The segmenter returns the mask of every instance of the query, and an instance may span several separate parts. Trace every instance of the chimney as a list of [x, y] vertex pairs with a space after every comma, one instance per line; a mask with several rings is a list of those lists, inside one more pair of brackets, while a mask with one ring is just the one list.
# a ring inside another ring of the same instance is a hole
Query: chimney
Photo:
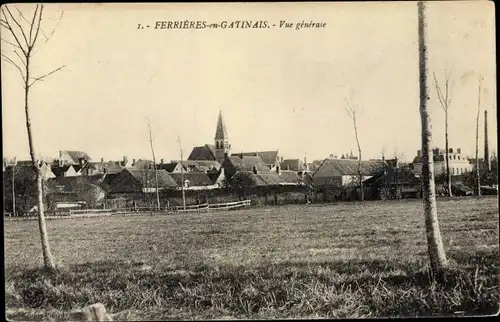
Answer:
[[101, 158], [101, 161], [100, 161], [102, 165], [104, 162], [104, 158]]
[[161, 165], [165, 164], [164, 163], [164, 159], [161, 159], [160, 162]]
[[487, 163], [488, 170], [491, 171], [491, 161], [489, 155], [488, 133], [487, 122], [487, 110], [485, 110], [484, 113], [485, 124], [484, 125], [484, 159]]
[[243, 159], [244, 155], [243, 156], [243, 152], [240, 153], [240, 158]]
[[59, 150], [59, 158], [61, 158], [63, 153], [63, 151], [61, 150]]
[[421, 158], [420, 157], [422, 156], [421, 151], [422, 150], [417, 150], [417, 157]]
[[283, 163], [284, 159], [282, 156], [280, 159], [280, 163]]
[[136, 159], [131, 160], [133, 161], [132, 164], [132, 166], [135, 166], [136, 160]]
[[127, 156], [123, 156], [123, 165], [124, 167], [127, 166], [128, 162], [128, 157]]
[[304, 157], [304, 161], [303, 162], [305, 167], [307, 164], [307, 157]]

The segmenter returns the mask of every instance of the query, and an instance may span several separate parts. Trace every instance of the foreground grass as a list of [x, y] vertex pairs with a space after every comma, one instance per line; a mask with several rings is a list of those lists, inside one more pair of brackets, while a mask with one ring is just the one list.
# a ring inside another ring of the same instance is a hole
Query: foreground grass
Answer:
[[36, 268], [39, 249], [35, 224], [30, 222], [5, 222], [6, 304], [9, 318], [35, 319], [64, 318], [68, 309], [100, 301], [120, 320], [176, 319], [358, 317], [492, 314], [498, 312], [499, 290], [498, 210], [496, 198], [448, 200], [438, 203], [442, 230], [451, 266], [444, 283], [436, 283], [426, 272], [427, 260], [421, 201], [390, 202], [266, 208], [224, 213], [183, 216], [92, 218], [48, 222], [54, 252], [62, 266], [56, 273], [48, 274]]

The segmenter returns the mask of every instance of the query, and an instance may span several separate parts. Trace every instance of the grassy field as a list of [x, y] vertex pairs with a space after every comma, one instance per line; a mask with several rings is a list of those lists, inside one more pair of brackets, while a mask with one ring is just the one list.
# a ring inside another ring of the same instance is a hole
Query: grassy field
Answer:
[[69, 309], [100, 301], [120, 320], [177, 319], [364, 317], [493, 314], [498, 311], [499, 295], [499, 213], [496, 197], [438, 200], [438, 211], [446, 251], [451, 263], [445, 284], [436, 283], [427, 273], [427, 261], [422, 200], [389, 201], [252, 208], [233, 212], [168, 216], [121, 216], [47, 221], [53, 253], [61, 267], [56, 273], [49, 274], [40, 270], [41, 252], [36, 221], [6, 221], [4, 231], [7, 317], [29, 319], [63, 318]]

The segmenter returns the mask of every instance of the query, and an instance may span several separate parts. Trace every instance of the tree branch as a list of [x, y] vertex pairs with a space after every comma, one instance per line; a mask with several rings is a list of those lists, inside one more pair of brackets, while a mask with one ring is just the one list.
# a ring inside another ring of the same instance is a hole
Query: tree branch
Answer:
[[38, 37], [39, 32], [41, 28], [41, 24], [43, 9], [44, 5], [42, 4], [40, 5], [39, 16], [38, 23], [36, 29], [35, 35], [31, 44], [31, 47], [35, 47], [34, 46]]
[[25, 59], [22, 58], [19, 53], [15, 50], [14, 51], [14, 52], [18, 58], [19, 58], [21, 62], [24, 66], [26, 69], [27, 65]]
[[[25, 56], [27, 55], [27, 50], [24, 49], [16, 34], [8, 21], [7, 17], [4, 10], [2, 8], [1, 12], [5, 19], [6, 20], [2, 21], [2, 22], [7, 25], [5, 26], [10, 32], [13, 36], [17, 43], [19, 47], [22, 51]], [[5, 7], [6, 9], [6, 6]]]
[[37, 3], [37, 6], [36, 6], [32, 21], [30, 25], [30, 29], [29, 36], [30, 42], [32, 42], [32, 33], [35, 20], [38, 10], [39, 6]]
[[60, 16], [59, 17], [58, 21], [56, 25], [52, 31], [49, 35], [48, 38], [43, 31], [42, 29], [42, 34], [43, 32], [46, 39], [44, 43], [44, 44], [48, 42], [51, 38], [55, 32], [63, 16], [64, 12], [65, 11], [62, 11]]
[[20, 66], [16, 64], [13, 60], [6, 55], [2, 53], [1, 54], [2, 58], [7, 62], [9, 63], [18, 69], [22, 77], [23, 81], [25, 81], [25, 77]]
[[437, 80], [435, 73], [433, 73], [433, 76], [437, 93], [438, 95], [438, 99], [442, 108], [446, 111], [447, 111], [447, 106], [445, 101], [444, 100], [442, 92]]
[[12, 14], [10, 10], [6, 5], [5, 8], [9, 14], [11, 18], [21, 31], [21, 33], [25, 41], [27, 46], [29, 47], [30, 45], [28, 41], [25, 33], [24, 30], [20, 24], [17, 20]]
[[43, 81], [43, 79], [63, 69], [67, 65], [63, 65], [58, 68], [46, 74], [39, 77], [34, 78], [34, 79], [32, 83], [27, 86], [30, 87], [33, 85], [38, 81]]
[[6, 40], [3, 38], [1, 38], [1, 41], [3, 41], [8, 44], [13, 46], [14, 47], [21, 49], [22, 49], [22, 48], [15, 44]]
[[348, 101], [347, 98], [345, 98], [346, 106], [344, 107], [346, 111], [350, 118], [354, 120], [355, 118], [356, 110], [351, 105]]
[[9, 27], [6, 21], [2, 19], [0, 19], [0, 24], [4, 27], [8, 29], [9, 29]]

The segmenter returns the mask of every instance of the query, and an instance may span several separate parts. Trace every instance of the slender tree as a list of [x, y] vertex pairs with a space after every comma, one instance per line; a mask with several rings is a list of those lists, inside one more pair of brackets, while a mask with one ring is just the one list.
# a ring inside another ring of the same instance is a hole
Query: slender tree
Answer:
[[452, 96], [450, 92], [450, 82], [451, 72], [446, 71], [445, 75], [444, 85], [445, 89], [444, 94], [442, 91], [437, 80], [435, 73], [433, 73], [434, 81], [439, 102], [445, 113], [445, 142], [446, 176], [447, 188], [449, 197], [452, 197], [452, 175], [450, 170], [449, 161], [449, 151], [448, 128], [448, 114]]
[[482, 85], [483, 77], [481, 74], [479, 78], [478, 94], [477, 107], [476, 128], [476, 142], [475, 161], [477, 182], [476, 190], [477, 188], [477, 195], [481, 197], [480, 182], [481, 182], [480, 175], [479, 151], [479, 123], [480, 113], [481, 93], [481, 89]]
[[361, 193], [361, 201], [365, 200], [364, 199], [364, 195], [363, 180], [361, 165], [361, 150], [357, 129], [357, 106], [355, 105], [350, 104], [348, 100], [346, 99], [345, 98], [346, 104], [345, 109], [350, 118], [352, 119], [353, 123], [355, 136], [357, 145], [358, 153], [358, 168], [357, 166], [358, 177]]
[[12, 165], [12, 212], [15, 217], [16, 212], [16, 208], [15, 191], [15, 168], [17, 163], [17, 159], [18, 158], [14, 157]]
[[420, 111], [421, 121], [422, 161], [422, 173], [425, 222], [428, 251], [432, 273], [439, 274], [448, 264], [443, 245], [438, 220], [435, 190], [433, 160], [431, 148], [432, 138], [430, 119], [428, 108], [429, 92], [427, 60], [428, 56], [426, 46], [427, 37], [426, 14], [426, 5], [424, 1], [419, 1], [417, 5], [418, 7], [418, 30], [419, 62]]
[[186, 209], [185, 198], [184, 179], [184, 170], [183, 153], [181, 144], [180, 135], [178, 138], [178, 142], [181, 160], [181, 187], [183, 204], [183, 208], [184, 210]]
[[160, 202], [159, 191], [158, 180], [157, 165], [155, 157], [155, 153], [153, 144], [153, 140], [152, 135], [150, 122], [148, 117], [148, 126], [149, 134], [150, 144], [152, 155], [153, 160], [155, 177], [156, 197], [157, 210], [160, 210]]
[[[38, 50], [41, 44], [40, 41], [41, 33], [45, 39], [45, 44], [49, 41], [58, 26], [47, 36], [42, 28], [42, 24], [44, 8], [44, 4], [37, 4], [31, 19], [27, 19], [21, 11], [14, 7], [17, 13], [16, 18], [10, 9], [11, 5], [4, 5], [1, 10], [0, 24], [7, 32], [11, 39], [4, 38], [2, 33], [2, 41], [10, 46], [9, 54], [1, 53], [2, 59], [14, 67], [19, 71], [23, 82], [24, 96], [24, 106], [29, 147], [32, 164], [36, 171], [36, 177], [38, 212], [38, 221], [41, 239], [42, 249], [44, 264], [47, 269], [54, 269], [55, 265], [52, 253], [50, 248], [44, 213], [42, 174], [42, 162], [36, 158], [36, 152], [31, 125], [30, 108], [30, 90], [37, 82], [42, 81], [49, 76], [61, 70], [66, 66], [63, 65], [41, 76], [34, 77], [32, 74], [32, 61], [34, 53]], [[62, 12], [59, 20], [62, 18]]]

